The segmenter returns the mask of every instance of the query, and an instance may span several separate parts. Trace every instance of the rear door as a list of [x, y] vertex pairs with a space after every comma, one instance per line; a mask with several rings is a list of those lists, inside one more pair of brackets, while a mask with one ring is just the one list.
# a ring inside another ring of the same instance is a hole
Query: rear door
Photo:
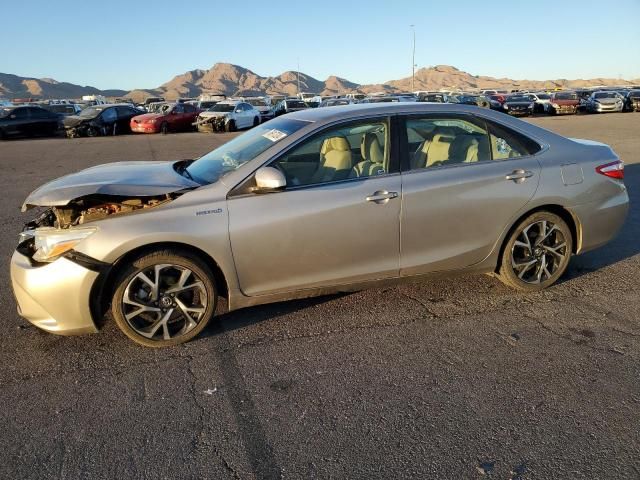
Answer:
[[401, 226], [401, 276], [407, 276], [429, 272], [459, 269], [478, 263], [489, 255], [500, 235], [533, 196], [537, 188], [541, 166], [532, 154], [541, 149], [539, 145], [518, 133], [494, 123], [489, 124], [483, 120], [467, 114], [431, 114], [407, 117], [404, 130], [403, 169], [402, 177], [403, 191]]
[[[340, 124], [328, 128], [301, 142], [269, 163], [287, 174], [287, 189], [276, 193], [260, 194], [251, 193], [251, 178], [231, 193], [228, 201], [230, 238], [239, 282], [243, 293], [251, 296], [323, 287], [398, 276], [399, 254], [400, 177], [397, 162], [398, 158], [390, 139], [389, 118], [380, 117]], [[376, 134], [385, 159], [379, 170], [369, 169], [366, 177], [350, 175], [357, 159], [351, 156], [351, 140], [358, 145], [365, 133]], [[323, 176], [315, 175], [321, 169]]]

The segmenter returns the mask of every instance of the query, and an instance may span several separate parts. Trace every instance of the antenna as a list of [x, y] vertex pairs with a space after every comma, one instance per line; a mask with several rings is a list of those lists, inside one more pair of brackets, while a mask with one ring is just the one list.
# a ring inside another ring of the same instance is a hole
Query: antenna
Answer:
[[412, 61], [412, 91], [415, 91], [415, 65], [416, 67], [415, 60], [416, 39], [415, 32], [415, 25], [411, 23], [410, 27], [412, 28], [413, 36], [413, 40]]

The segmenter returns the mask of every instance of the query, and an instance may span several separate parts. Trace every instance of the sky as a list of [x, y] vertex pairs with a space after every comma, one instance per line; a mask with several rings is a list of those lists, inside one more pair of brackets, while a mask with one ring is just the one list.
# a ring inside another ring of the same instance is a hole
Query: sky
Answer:
[[564, 78], [640, 78], [640, 0], [613, 0], [606, 2], [563, 0], [515, 1], [423, 1], [395, 0], [296, 2], [272, 1], [206, 1], [36, 0], [18, 2], [3, 0], [0, 9], [1, 23], [0, 72], [32, 77], [43, 77], [106, 89], [153, 88], [188, 70], [209, 68], [218, 61], [243, 66], [262, 76], [273, 76], [300, 67], [300, 71], [322, 81], [332, 74], [360, 84], [378, 83], [411, 76], [412, 24], [415, 28], [417, 69], [445, 63], [475, 75], [537, 80]]

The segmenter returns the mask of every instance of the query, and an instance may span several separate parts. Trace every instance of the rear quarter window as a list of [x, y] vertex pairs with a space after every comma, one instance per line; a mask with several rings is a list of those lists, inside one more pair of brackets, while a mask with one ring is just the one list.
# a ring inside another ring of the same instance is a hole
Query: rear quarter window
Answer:
[[493, 160], [503, 160], [507, 159], [533, 155], [541, 150], [542, 147], [535, 141], [526, 136], [499, 124], [487, 121], [489, 133]]

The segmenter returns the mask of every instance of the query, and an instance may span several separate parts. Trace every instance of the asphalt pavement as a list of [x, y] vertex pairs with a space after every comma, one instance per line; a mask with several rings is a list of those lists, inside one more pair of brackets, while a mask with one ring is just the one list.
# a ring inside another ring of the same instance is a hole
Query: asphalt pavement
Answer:
[[27, 193], [46, 181], [88, 166], [119, 160], [161, 160], [193, 158], [232, 138], [233, 134], [134, 135], [108, 138], [15, 140], [0, 142], [0, 225], [0, 280], [3, 285], [0, 306], [0, 479], [225, 479], [277, 478], [394, 479], [605, 479], [640, 478], [640, 210], [640, 113], [534, 118], [532, 122], [568, 136], [609, 142], [627, 164], [626, 177], [632, 204], [628, 220], [617, 239], [601, 249], [573, 259], [569, 272], [559, 284], [539, 294], [517, 294], [485, 274], [281, 303], [221, 314], [199, 338], [181, 347], [159, 350], [134, 345], [109, 321], [98, 335], [61, 337], [41, 332], [18, 317], [10, 287], [8, 263], [22, 224], [31, 218], [18, 210]]

